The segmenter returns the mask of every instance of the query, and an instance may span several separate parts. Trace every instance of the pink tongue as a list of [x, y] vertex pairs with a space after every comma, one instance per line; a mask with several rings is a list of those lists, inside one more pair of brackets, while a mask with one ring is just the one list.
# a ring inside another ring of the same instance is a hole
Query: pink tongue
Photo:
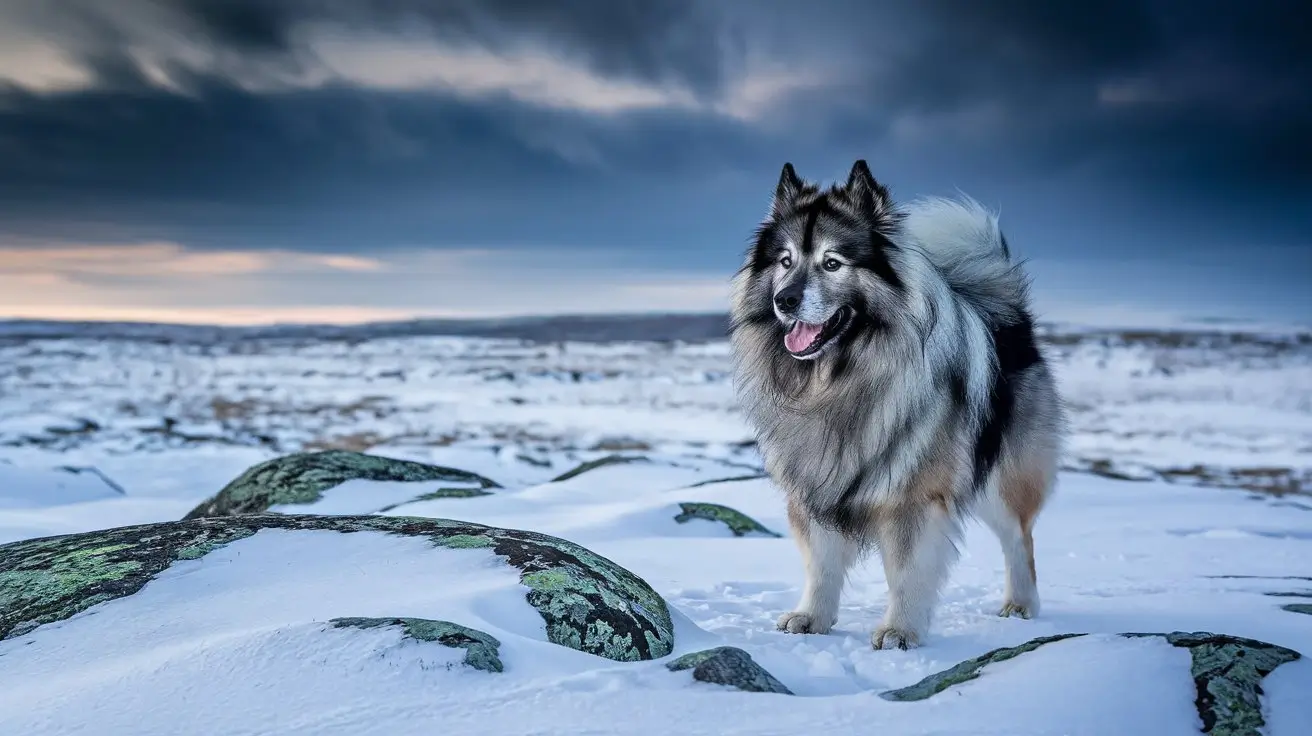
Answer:
[[803, 352], [815, 339], [823, 329], [823, 324], [810, 324], [798, 321], [785, 336], [784, 340], [786, 348], [793, 353]]

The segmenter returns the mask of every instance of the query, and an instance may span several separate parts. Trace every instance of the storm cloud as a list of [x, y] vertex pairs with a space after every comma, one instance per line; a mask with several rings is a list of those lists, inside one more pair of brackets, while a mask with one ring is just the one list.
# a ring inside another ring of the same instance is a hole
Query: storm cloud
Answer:
[[1312, 210], [1312, 20], [1298, 2], [1122, 1], [1068, 5], [1034, 1], [783, 2], [779, 0], [227, 0], [10, 0], [0, 4], [0, 237], [25, 243], [169, 241], [200, 249], [269, 249], [326, 252], [484, 247], [598, 249], [619, 265], [731, 269], [785, 159], [811, 178], [837, 178], [855, 158], [866, 158], [897, 194], [968, 192], [1001, 209], [1021, 251], [1049, 259], [1157, 253], [1164, 259], [1243, 246], [1287, 254], [1286, 265], [1306, 266]]

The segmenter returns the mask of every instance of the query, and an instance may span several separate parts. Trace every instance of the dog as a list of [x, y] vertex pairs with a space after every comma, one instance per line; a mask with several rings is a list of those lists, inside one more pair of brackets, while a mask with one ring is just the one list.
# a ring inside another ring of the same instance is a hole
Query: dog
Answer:
[[769, 210], [732, 281], [730, 333], [736, 399], [755, 436], [768, 473], [787, 498], [788, 521], [805, 563], [806, 581], [797, 609], [778, 618], [779, 631], [827, 634], [835, 624], [848, 569], [866, 552], [877, 549], [889, 584], [889, 607], [870, 638], [874, 649], [917, 647], [924, 641], [945, 580], [956, 561], [965, 520], [977, 517], [998, 535], [1005, 558], [1007, 585], [999, 616], [1034, 617], [1040, 611], [1031, 531], [1053, 489], [1067, 421], [1050, 368], [1037, 346], [1026, 272], [1012, 257], [996, 216], [971, 199], [925, 198], [900, 207], [859, 159], [844, 184], [825, 188], [800, 180], [791, 164], [784, 164]]

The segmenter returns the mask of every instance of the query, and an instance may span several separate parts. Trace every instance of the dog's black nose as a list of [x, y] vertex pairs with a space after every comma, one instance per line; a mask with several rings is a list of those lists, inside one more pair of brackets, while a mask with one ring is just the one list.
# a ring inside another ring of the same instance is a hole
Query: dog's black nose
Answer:
[[789, 292], [783, 292], [775, 296], [775, 304], [781, 311], [790, 312], [798, 307], [800, 301], [799, 297], [795, 293]]

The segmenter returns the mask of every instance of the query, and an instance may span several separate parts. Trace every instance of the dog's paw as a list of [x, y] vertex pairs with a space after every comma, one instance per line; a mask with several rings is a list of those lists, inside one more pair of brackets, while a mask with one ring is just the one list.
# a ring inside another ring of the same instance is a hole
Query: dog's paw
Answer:
[[813, 633], [818, 634], [825, 634], [829, 632], [831, 625], [826, 625], [809, 614], [804, 612], [790, 612], [781, 616], [777, 621], [777, 629], [788, 633], [797, 634]]
[[1033, 618], [1037, 611], [1037, 607], [1013, 602], [1006, 602], [997, 614], [1001, 617], [1018, 617], [1027, 620]]
[[915, 632], [887, 625], [882, 625], [874, 630], [871, 639], [873, 648], [879, 650], [896, 648], [906, 650], [918, 647], [920, 643], [920, 638]]

